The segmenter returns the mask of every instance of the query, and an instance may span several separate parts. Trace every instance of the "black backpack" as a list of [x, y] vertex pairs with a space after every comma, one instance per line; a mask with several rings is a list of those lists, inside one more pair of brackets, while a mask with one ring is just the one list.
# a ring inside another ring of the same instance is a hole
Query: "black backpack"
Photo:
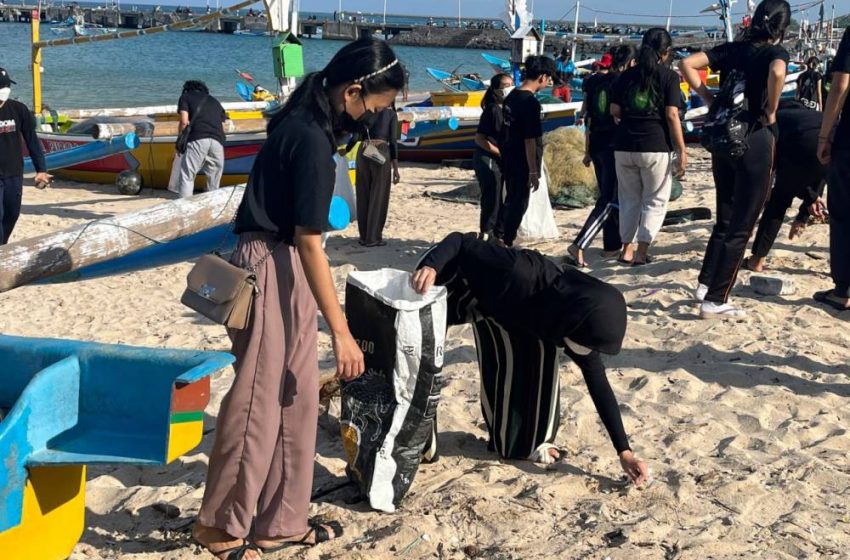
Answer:
[[737, 70], [732, 70], [726, 77], [709, 110], [707, 117], [703, 126], [700, 140], [703, 147], [714, 155], [724, 155], [734, 159], [742, 157], [748, 149], [748, 142], [749, 124], [742, 119], [747, 110], [747, 103], [745, 95], [746, 78], [744, 72]]

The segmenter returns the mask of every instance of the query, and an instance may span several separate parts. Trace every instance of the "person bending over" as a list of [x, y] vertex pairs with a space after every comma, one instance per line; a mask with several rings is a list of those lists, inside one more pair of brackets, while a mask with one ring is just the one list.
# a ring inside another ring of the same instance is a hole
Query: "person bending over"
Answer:
[[[602, 354], [618, 354], [621, 348], [626, 328], [626, 308], [623, 296], [612, 286], [572, 268], [563, 270], [541, 254], [530, 250], [513, 250], [480, 240], [475, 233], [450, 233], [423, 257], [411, 279], [413, 287], [418, 293], [425, 293], [434, 285], [449, 285], [450, 299], [455, 286], [469, 292], [463, 296], [474, 307], [473, 314], [493, 320], [493, 330], [512, 333], [561, 348], [580, 368], [595, 406], [608, 432], [624, 470], [632, 482], [639, 485], [648, 480], [648, 468], [631, 450], [615, 396], [607, 380]], [[503, 424], [492, 420], [501, 412], [508, 422], [535, 409], [531, 402], [482, 403], [492, 440], [507, 436], [492, 428]], [[521, 390], [532, 380], [519, 378], [518, 372], [532, 374], [534, 369], [523, 364], [523, 368], [513, 368], [513, 375], [506, 378], [504, 390], [499, 394], [510, 394], [508, 401], [514, 398], [513, 390]], [[548, 441], [553, 441], [558, 422], [557, 401], [557, 362], [554, 362], [554, 394], [540, 399], [555, 403]], [[541, 457], [542, 462], [551, 462], [561, 454], [551, 444], [545, 445], [550, 457]], [[488, 373], [482, 369], [482, 387], [486, 389]], [[503, 449], [499, 441], [492, 441], [494, 446]], [[479, 340], [479, 353], [483, 351]]]

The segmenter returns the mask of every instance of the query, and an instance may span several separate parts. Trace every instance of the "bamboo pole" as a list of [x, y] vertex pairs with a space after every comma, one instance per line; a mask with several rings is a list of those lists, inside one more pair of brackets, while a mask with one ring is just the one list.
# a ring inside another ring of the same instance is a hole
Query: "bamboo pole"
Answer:
[[145, 29], [134, 30], [94, 36], [88, 36], [64, 38], [33, 42], [33, 48], [40, 48], [72, 45], [136, 37], [169, 31], [173, 31], [191, 27], [201, 24], [206, 24], [214, 20], [248, 6], [255, 4], [259, 0], [243, 0], [243, 1], [215, 12], [194, 18], [171, 24]]

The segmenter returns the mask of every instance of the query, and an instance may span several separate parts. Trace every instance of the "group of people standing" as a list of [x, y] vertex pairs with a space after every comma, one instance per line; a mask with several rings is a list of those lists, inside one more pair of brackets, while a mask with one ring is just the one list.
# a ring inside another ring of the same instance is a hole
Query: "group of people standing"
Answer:
[[[840, 48], [832, 67], [832, 85], [823, 115], [816, 110], [823, 105], [822, 80], [817, 59], [808, 60], [809, 70], [800, 78], [798, 101], [780, 101], [788, 69], [789, 55], [782, 43], [791, 20], [790, 5], [784, 0], [765, 0], [758, 5], [749, 26], [732, 42], [688, 56], [678, 66], [690, 89], [710, 106], [715, 99], [700, 75], [710, 67], [720, 74], [721, 86], [734, 77], [744, 79], [744, 111], [738, 117], [745, 127], [746, 149], [742, 154], [712, 153], [712, 168], [717, 202], [715, 223], [706, 249], [695, 294], [703, 318], [740, 317], [744, 313], [728, 301], [741, 266], [760, 271], [794, 196], [804, 201], [791, 235], [799, 235], [810, 215], [823, 216], [828, 212], [821, 196], [829, 173], [832, 265], [837, 288], [815, 298], [834, 307], [847, 307], [850, 267], [847, 263], [850, 236], [840, 236], [846, 206], [837, 206], [838, 219], [831, 213], [832, 201], [842, 200], [839, 169], [847, 163], [831, 157], [831, 149], [844, 150], [843, 124], [835, 125], [846, 99], [845, 78], [847, 47]], [[648, 29], [638, 50], [628, 46], [614, 47], [594, 74], [584, 80], [584, 98], [580, 117], [586, 126], [585, 165], [593, 165], [599, 187], [598, 201], [567, 250], [566, 261], [574, 266], [587, 267], [586, 250], [600, 230], [603, 234], [603, 257], [616, 258], [622, 265], [639, 266], [651, 262], [650, 249], [664, 222], [673, 178], [683, 176], [688, 164], [682, 122], [685, 103], [680, 76], [672, 68], [672, 39], [663, 28]], [[525, 112], [523, 122], [499, 133], [491, 124], [498, 121], [500, 101], [506, 125], [520, 93], [500, 94], [508, 83], [501, 74], [491, 83], [477, 137], [476, 173], [482, 188], [482, 236], [492, 235], [509, 246], [514, 240], [511, 229], [504, 226], [521, 218], [528, 192], [534, 188], [531, 178], [511, 170], [504, 154], [500, 155], [528, 129], [538, 133], [537, 120]], [[746, 248], [761, 215], [762, 219], [751, 259], [744, 259]], [[502, 197], [497, 169], [503, 171], [504, 206], [500, 214], [494, 211]], [[531, 77], [542, 64], [533, 57], [530, 61]]]

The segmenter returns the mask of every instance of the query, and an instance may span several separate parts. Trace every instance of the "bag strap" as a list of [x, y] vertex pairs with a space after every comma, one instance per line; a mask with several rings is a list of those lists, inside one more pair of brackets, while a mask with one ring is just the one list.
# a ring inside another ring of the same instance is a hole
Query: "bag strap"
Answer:
[[[238, 214], [238, 207], [229, 224], [228, 231], [225, 232], [219, 244], [211, 253], [221, 257], [221, 252], [230, 234], [234, 232]], [[273, 248], [269, 251], [256, 263], [244, 269], [254, 274], [258, 268], [270, 258], [284, 242], [282, 239], [275, 244]]]
[[[198, 106], [195, 117], [200, 114], [207, 101], [211, 97], [208, 93], [202, 100]], [[195, 119], [194, 118], [190, 118], [189, 124], [187, 125], [186, 130], [190, 133]]]

